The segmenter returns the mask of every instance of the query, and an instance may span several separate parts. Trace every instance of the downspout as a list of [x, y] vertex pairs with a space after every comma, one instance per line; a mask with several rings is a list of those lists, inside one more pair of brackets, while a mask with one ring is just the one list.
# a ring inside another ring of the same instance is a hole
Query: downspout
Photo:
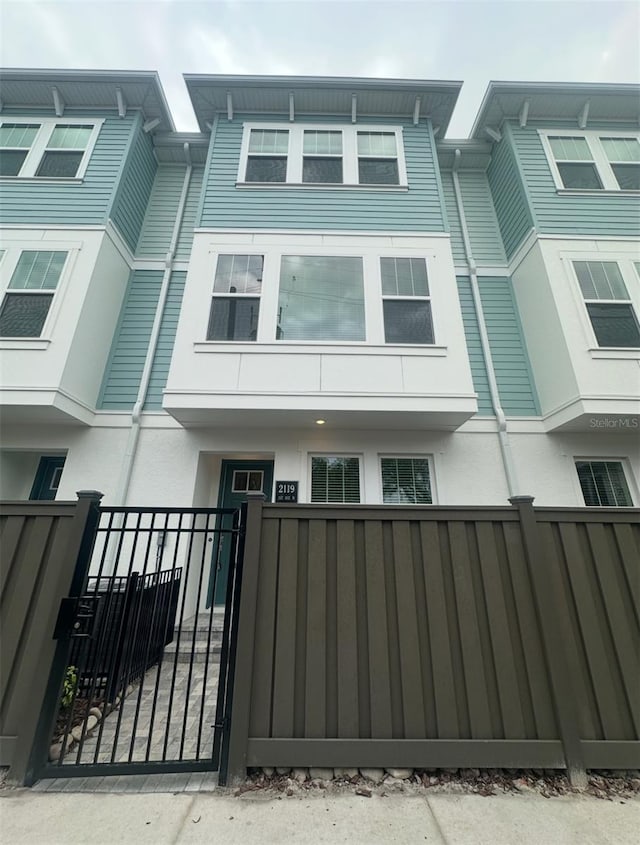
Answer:
[[115, 506], [125, 506], [127, 499], [132, 470], [136, 455], [139, 436], [141, 415], [146, 399], [168, 293], [180, 229], [182, 225], [185, 206], [192, 173], [192, 165], [189, 144], [184, 143], [184, 153], [187, 165], [168, 252], [165, 259], [165, 267], [149, 343], [136, 400], [132, 411], [131, 426], [123, 458], [121, 471], [115, 498]]
[[519, 485], [511, 448], [506, 417], [501, 404], [489, 341], [479, 287], [476, 264], [473, 256], [468, 227], [464, 210], [459, 179], [457, 171], [461, 160], [461, 151], [456, 148], [452, 173], [452, 177], [456, 202], [461, 228], [473, 299], [477, 317], [482, 351], [486, 366], [491, 402], [498, 426], [498, 435], [502, 459], [510, 497], [518, 495], [519, 491]]

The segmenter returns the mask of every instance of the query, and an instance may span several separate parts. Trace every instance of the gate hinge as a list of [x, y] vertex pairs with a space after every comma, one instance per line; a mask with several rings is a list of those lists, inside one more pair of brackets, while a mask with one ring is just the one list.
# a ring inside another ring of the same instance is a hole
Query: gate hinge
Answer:
[[217, 720], [212, 726], [213, 728], [218, 729], [224, 729], [229, 725], [229, 721], [228, 717], [224, 717], [222, 721], [218, 722]]

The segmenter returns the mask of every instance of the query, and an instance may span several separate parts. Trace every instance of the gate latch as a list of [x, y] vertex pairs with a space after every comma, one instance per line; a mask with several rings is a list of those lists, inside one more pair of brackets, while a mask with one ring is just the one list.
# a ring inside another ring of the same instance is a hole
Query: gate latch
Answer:
[[100, 596], [83, 596], [81, 597], [66, 597], [61, 600], [58, 616], [54, 630], [53, 639], [58, 639], [66, 635], [76, 638], [88, 638], [92, 636], [95, 624]]

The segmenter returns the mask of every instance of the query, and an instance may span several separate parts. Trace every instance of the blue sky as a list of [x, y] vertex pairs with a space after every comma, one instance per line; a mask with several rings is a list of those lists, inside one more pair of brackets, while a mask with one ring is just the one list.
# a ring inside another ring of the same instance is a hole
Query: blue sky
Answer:
[[391, 2], [321, 0], [197, 2], [190, 0], [109, 0], [0, 0], [0, 58], [3, 66], [96, 69], [151, 69], [159, 72], [178, 130], [196, 129], [181, 73], [246, 73], [392, 77], [460, 80], [465, 83], [447, 136], [466, 138], [489, 80], [620, 82], [640, 82], [640, 6], [637, 2], [540, 0], [417, 2], [398, 0]]

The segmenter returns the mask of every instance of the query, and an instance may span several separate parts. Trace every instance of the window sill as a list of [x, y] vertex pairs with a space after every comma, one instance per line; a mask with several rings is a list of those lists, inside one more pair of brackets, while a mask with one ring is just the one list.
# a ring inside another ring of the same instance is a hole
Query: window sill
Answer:
[[366, 184], [367, 185], [338, 183], [333, 184], [325, 183], [310, 183], [306, 182], [302, 183], [284, 182], [236, 182], [235, 187], [242, 189], [263, 189], [268, 188], [281, 190], [286, 189], [322, 190], [341, 191], [348, 190], [365, 191], [408, 192], [408, 185]]
[[640, 348], [599, 347], [595, 348], [589, 348], [589, 352], [592, 358], [597, 359], [619, 359], [640, 360]]
[[25, 183], [58, 184], [81, 184], [84, 180], [80, 177], [53, 177], [31, 176], [2, 176], [0, 179], [0, 183]]
[[606, 189], [597, 190], [591, 189], [580, 189], [574, 188], [570, 189], [557, 187], [555, 192], [559, 195], [570, 196], [599, 196], [603, 195], [610, 196], [631, 196], [637, 198], [640, 194], [640, 190]]
[[203, 341], [192, 344], [195, 353], [306, 354], [363, 355], [396, 355], [424, 357], [447, 357], [447, 346], [409, 344], [405, 345], [368, 344], [356, 342], [346, 342], [342, 344], [334, 342], [274, 342], [268, 343], [237, 341]]
[[0, 338], [0, 349], [23, 350], [46, 350], [52, 341], [40, 338]]

